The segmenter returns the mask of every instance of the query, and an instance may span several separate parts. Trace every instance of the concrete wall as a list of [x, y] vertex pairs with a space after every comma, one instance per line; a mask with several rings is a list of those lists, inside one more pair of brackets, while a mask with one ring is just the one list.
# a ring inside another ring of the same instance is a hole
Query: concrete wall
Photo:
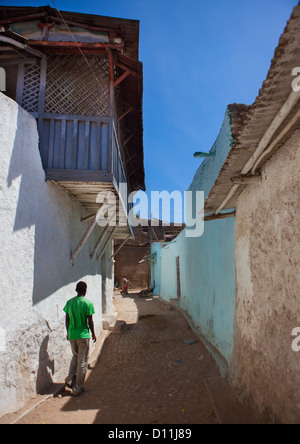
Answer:
[[[233, 218], [217, 221], [206, 222], [203, 236], [196, 238], [187, 238], [185, 229], [174, 242], [160, 248], [154, 244], [152, 251], [157, 253], [157, 264], [153, 266], [152, 274], [155, 276], [156, 292], [160, 291], [160, 295], [165, 301], [177, 297], [177, 282], [176, 257], [179, 256], [180, 266], [181, 296], [179, 306], [189, 314], [199, 331], [208, 342], [213, 345], [229, 364], [232, 358], [234, 330], [235, 302], [235, 222]], [[230, 112], [227, 110], [222, 128], [213, 148], [216, 152], [215, 158], [210, 158], [204, 161], [198, 170], [189, 189], [191, 191], [204, 191], [206, 198], [231, 148], [232, 141]]]
[[64, 377], [68, 368], [70, 356], [69, 344], [66, 340], [63, 308], [67, 300], [75, 295], [75, 284], [80, 280], [85, 280], [88, 285], [87, 298], [93, 302], [96, 310], [95, 321], [97, 332], [102, 328], [102, 306], [100, 265], [95, 259], [91, 264], [89, 254], [99, 235], [99, 226], [75, 261], [74, 268], [70, 262], [70, 254], [81, 238], [86, 228], [80, 221], [81, 216], [87, 215], [85, 211], [63, 188], [53, 184], [46, 183], [38, 148], [38, 136], [35, 119], [18, 106], [15, 102], [0, 93], [0, 141], [1, 145], [0, 196], [0, 239], [1, 244], [0, 265], [0, 278], [1, 282], [0, 297], [1, 308], [0, 319], [0, 331], [5, 333], [6, 350], [0, 348], [0, 415], [14, 410], [37, 392], [41, 392], [50, 382], [60, 380]]
[[237, 298], [236, 305], [236, 332], [234, 356], [232, 368], [234, 386], [255, 408], [266, 420], [282, 422], [300, 422], [300, 384], [299, 363], [300, 353], [293, 352], [291, 345], [293, 338], [291, 334], [293, 329], [300, 326], [300, 306], [299, 302], [300, 288], [300, 233], [299, 229], [300, 211], [300, 129], [293, 135], [267, 163], [262, 172], [262, 183], [248, 186], [239, 197], [237, 204], [236, 229]]

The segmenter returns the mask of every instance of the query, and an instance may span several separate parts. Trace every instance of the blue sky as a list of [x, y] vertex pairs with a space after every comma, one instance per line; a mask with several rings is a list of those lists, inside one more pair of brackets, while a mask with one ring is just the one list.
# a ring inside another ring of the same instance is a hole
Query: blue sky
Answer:
[[[208, 151], [212, 146], [220, 130], [227, 105], [231, 103], [253, 103], [266, 76], [276, 47], [294, 7], [298, 4], [298, 0], [157, 0], [103, 0], [99, 1], [55, 0], [57, 7], [62, 10], [66, 10], [140, 20], [140, 59], [144, 64], [144, 143], [146, 182], [147, 192], [166, 190], [170, 192], [174, 190], [184, 191], [188, 188], [201, 161], [193, 157], [194, 151]], [[8, 5], [38, 6], [47, 3], [27, 0], [3, 2]], [[48, 0], [48, 5], [53, 6], [52, 1]]]

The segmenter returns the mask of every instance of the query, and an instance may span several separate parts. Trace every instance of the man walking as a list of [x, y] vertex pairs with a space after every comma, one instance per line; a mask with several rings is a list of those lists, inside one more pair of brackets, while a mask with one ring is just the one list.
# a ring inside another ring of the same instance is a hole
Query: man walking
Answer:
[[84, 282], [79, 282], [76, 287], [77, 296], [69, 300], [64, 308], [64, 312], [66, 313], [66, 320], [67, 338], [70, 342], [73, 355], [70, 366], [69, 373], [65, 381], [66, 385], [72, 388], [73, 394], [76, 396], [80, 396], [84, 391], [83, 386], [88, 366], [88, 362], [90, 335], [89, 330], [92, 332], [92, 338], [95, 344], [97, 339], [94, 330], [94, 325], [92, 316], [95, 312], [93, 304], [85, 298], [87, 290], [87, 284]]

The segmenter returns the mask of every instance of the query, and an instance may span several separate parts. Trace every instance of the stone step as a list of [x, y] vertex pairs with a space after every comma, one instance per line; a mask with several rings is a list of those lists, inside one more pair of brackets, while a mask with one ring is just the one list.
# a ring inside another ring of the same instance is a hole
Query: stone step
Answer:
[[116, 324], [117, 316], [113, 315], [108, 315], [104, 314], [103, 316], [102, 314], [102, 320], [103, 330], [112, 330]]

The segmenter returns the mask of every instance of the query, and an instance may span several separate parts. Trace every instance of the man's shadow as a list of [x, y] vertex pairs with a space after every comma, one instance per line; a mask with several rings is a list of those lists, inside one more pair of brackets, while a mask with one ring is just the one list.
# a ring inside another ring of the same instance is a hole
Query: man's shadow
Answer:
[[55, 367], [54, 360], [51, 360], [48, 353], [49, 334], [44, 339], [41, 345], [39, 355], [39, 366], [37, 375], [36, 386], [37, 393], [43, 395], [53, 393], [53, 381], [52, 377], [55, 372]]

